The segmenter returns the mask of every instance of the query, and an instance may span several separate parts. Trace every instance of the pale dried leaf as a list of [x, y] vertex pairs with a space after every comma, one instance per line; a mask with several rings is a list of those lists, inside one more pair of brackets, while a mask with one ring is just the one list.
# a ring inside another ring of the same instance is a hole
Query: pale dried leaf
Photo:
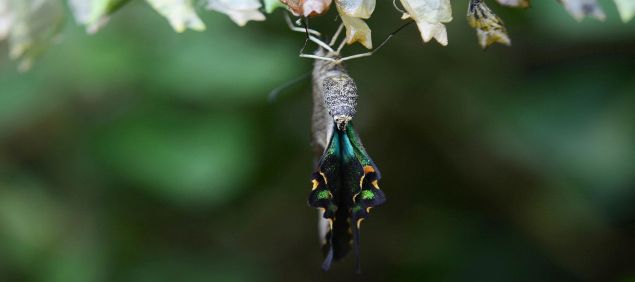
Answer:
[[560, 0], [564, 6], [567, 11], [578, 21], [580, 21], [586, 16], [594, 17], [598, 20], [603, 21], [606, 17], [604, 12], [597, 2], [596, 0]]
[[146, 0], [158, 13], [167, 18], [170, 24], [176, 32], [182, 32], [189, 28], [190, 29], [200, 31], [205, 30], [205, 26], [194, 10], [191, 0]]
[[635, 0], [614, 0], [617, 7], [620, 15], [623, 22], [627, 22], [631, 20], [635, 15]]
[[305, 0], [303, 6], [303, 14], [305, 17], [321, 15], [327, 12], [330, 6], [332, 1], [330, 0]]
[[35, 59], [51, 45], [61, 29], [63, 21], [63, 7], [60, 1], [56, 0], [12, 0], [8, 2], [8, 10], [12, 17], [12, 22], [9, 34], [9, 54], [11, 59], [18, 60], [18, 70], [23, 71], [30, 69]]
[[85, 25], [87, 33], [95, 33], [109, 21], [110, 15], [120, 8], [124, 4], [130, 0], [69, 0], [70, 7], [76, 20], [79, 24]]
[[411, 18], [415, 20], [419, 29], [424, 42], [428, 42], [433, 38], [442, 45], [446, 45], [448, 44], [446, 28], [443, 23], [447, 23], [452, 20], [450, 0], [401, 0], [402, 5], [406, 10], [406, 14], [402, 15], [402, 19]]
[[440, 23], [429, 23], [424, 21], [416, 22], [422, 38], [424, 42], [429, 42], [433, 38], [440, 44], [444, 46], [448, 45], [447, 33], [445, 25]]
[[372, 42], [371, 31], [370, 29], [363, 19], [358, 18], [344, 15], [338, 10], [340, 13], [340, 17], [346, 29], [346, 44], [352, 44], [358, 42], [368, 49], [372, 49]]
[[281, 0], [282, 3], [286, 4], [290, 11], [296, 16], [310, 17], [314, 16], [321, 15], [327, 12], [329, 8], [332, 1], [330, 0]]
[[473, 0], [469, 2], [467, 17], [468, 21], [471, 26], [476, 29], [480, 45], [484, 49], [495, 43], [499, 43], [510, 46], [511, 42], [508, 36], [502, 20], [495, 14], [489, 8], [482, 0]]
[[376, 2], [375, 0], [335, 0], [335, 2], [342, 14], [352, 17], [367, 19], [371, 16], [375, 8]]
[[208, 0], [207, 9], [214, 10], [223, 13], [230, 17], [230, 19], [240, 26], [244, 26], [249, 21], [265, 21], [265, 16], [259, 10], [261, 6], [260, 1], [256, 0]]
[[500, 5], [518, 8], [528, 8], [530, 5], [530, 0], [497, 0]]

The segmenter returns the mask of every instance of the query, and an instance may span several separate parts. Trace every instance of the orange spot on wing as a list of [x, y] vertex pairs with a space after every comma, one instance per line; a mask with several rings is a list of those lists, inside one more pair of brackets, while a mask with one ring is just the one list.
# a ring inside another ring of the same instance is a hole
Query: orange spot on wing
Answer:
[[364, 169], [364, 174], [370, 173], [371, 172], [375, 172], [374, 168], [371, 166], [366, 165], [368, 166], [364, 166], [363, 171]]
[[368, 165], [363, 167], [363, 171], [364, 173], [360, 180], [359, 186], [361, 187], [359, 188], [363, 187], [363, 181], [365, 178], [366, 174], [370, 173], [371, 172], [375, 172], [374, 168], [372, 166], [368, 166]]

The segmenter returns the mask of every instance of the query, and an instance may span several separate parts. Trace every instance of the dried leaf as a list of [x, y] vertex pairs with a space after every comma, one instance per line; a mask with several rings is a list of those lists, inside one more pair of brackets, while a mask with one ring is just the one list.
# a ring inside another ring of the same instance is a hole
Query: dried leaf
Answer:
[[76, 20], [78, 23], [86, 26], [86, 31], [91, 34], [96, 32], [108, 22], [111, 14], [118, 10], [122, 6], [130, 0], [69, 0], [70, 7]]
[[635, 15], [635, 0], [614, 0], [617, 7], [620, 15], [623, 22], [627, 22], [631, 20]]
[[261, 6], [260, 1], [256, 0], [208, 0], [207, 9], [214, 10], [223, 13], [229, 16], [234, 22], [240, 26], [244, 26], [249, 21], [261, 21], [265, 20], [265, 16], [258, 10]]
[[338, 11], [340, 11], [340, 14], [343, 14], [347, 16], [366, 19], [370, 18], [375, 8], [376, 2], [375, 0], [335, 0], [335, 2], [338, 7]]
[[276, 9], [281, 7], [285, 7], [285, 5], [279, 0], [263, 0], [266, 13], [271, 13]]
[[468, 21], [471, 26], [476, 29], [480, 45], [484, 49], [497, 42], [509, 46], [511, 42], [501, 19], [489, 9], [489, 7], [481, 0], [473, 0], [469, 2], [467, 17]]
[[558, 0], [563, 4], [565, 8], [577, 21], [581, 21], [585, 16], [590, 16], [595, 18], [601, 21], [605, 20], [606, 17], [604, 12], [598, 4], [596, 0]]
[[411, 18], [415, 20], [419, 29], [424, 42], [428, 42], [433, 38], [442, 45], [444, 46], [448, 44], [446, 28], [443, 23], [447, 23], [452, 20], [450, 0], [401, 0], [402, 5], [406, 9], [406, 13], [402, 17], [402, 19]]
[[332, 1], [330, 0], [279, 0], [283, 3], [286, 4], [290, 11], [296, 16], [312, 17], [313, 16], [321, 15], [327, 12], [330, 5]]
[[362, 19], [345, 15], [340, 10], [339, 6], [337, 6], [338, 11], [341, 19], [346, 29], [346, 40], [347, 44], [352, 44], [359, 41], [362, 45], [368, 49], [372, 49], [372, 42], [371, 31], [367, 24]]
[[497, 0], [500, 5], [518, 8], [528, 8], [530, 5], [530, 0]]
[[199, 31], [205, 30], [205, 26], [194, 10], [191, 0], [146, 0], [158, 13], [167, 18], [170, 24], [176, 32], [184, 32], [187, 28]]
[[18, 60], [18, 71], [27, 71], [32, 65], [35, 59], [47, 48], [52, 45], [55, 38], [60, 32], [63, 21], [63, 7], [60, 1], [56, 0], [13, 0], [4, 3], [5, 15], [9, 15], [11, 19], [11, 23], [9, 31], [9, 55], [11, 59]]

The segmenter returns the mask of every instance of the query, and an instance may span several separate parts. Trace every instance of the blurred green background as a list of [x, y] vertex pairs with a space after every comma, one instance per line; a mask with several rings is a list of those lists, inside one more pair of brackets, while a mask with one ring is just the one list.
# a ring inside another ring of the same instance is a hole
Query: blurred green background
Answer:
[[[252, 22], [242, 29], [219, 13], [202, 12], [208, 31], [178, 34], [143, 2], [135, 1], [115, 14], [110, 24], [91, 37], [69, 19], [62, 34], [63, 41], [46, 52], [29, 73], [19, 74], [4, 55], [0, 61], [0, 281], [565, 281], [635, 281], [635, 21], [621, 24], [612, 1], [600, 1], [609, 17], [603, 24], [590, 18], [577, 24], [556, 1], [535, 1], [531, 10], [516, 10], [490, 5], [507, 23], [513, 47], [494, 46], [482, 52], [475, 35], [464, 19], [468, 1], [454, 2], [454, 21], [448, 25], [449, 47], [422, 43], [414, 25], [405, 29], [375, 56], [347, 63], [361, 93], [356, 125], [368, 150], [381, 169], [388, 202], [376, 210], [362, 228], [362, 275], [355, 275], [352, 255], [323, 274], [317, 232], [317, 212], [306, 205], [313, 157], [310, 145], [310, 83], [308, 79], [287, 89], [271, 104], [267, 99], [268, 91], [311, 70], [311, 61], [297, 57], [304, 35], [288, 31], [279, 10], [264, 22]], [[380, 3], [370, 23], [376, 44], [402, 23], [389, 3]], [[311, 22], [316, 28], [328, 34], [336, 28], [333, 14]], [[348, 54], [363, 51], [357, 47], [349, 47]], [[6, 43], [0, 45], [0, 54], [7, 54]]]

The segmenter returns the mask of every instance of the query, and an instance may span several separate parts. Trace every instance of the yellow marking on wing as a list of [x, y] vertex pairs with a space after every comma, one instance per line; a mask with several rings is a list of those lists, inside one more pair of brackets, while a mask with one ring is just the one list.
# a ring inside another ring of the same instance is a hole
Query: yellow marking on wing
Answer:
[[328, 184], [328, 181], [324, 173], [320, 171], [321, 172], [319, 172], [322, 177], [323, 177], [325, 184]]
[[365, 218], [360, 218], [358, 219], [356, 224], [358, 229], [360, 228], [361, 224], [364, 219]]
[[319, 186], [319, 182], [315, 179], [312, 179], [312, 190], [314, 190]]
[[363, 181], [366, 175], [365, 174], [360, 178], [359, 187], [362, 188], [363, 186]]

